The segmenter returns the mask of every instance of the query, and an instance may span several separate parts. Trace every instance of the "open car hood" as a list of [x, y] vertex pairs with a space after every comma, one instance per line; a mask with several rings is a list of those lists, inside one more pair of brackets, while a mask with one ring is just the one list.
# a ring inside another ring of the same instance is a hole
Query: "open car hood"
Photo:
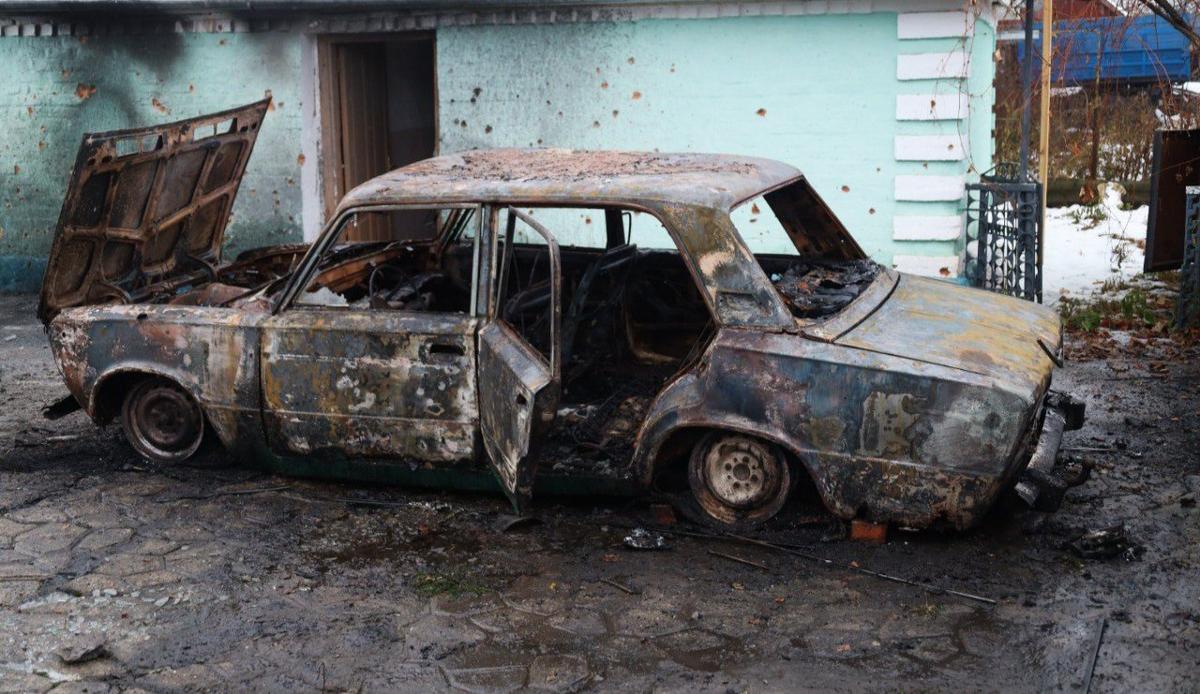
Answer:
[[138, 292], [148, 285], [184, 271], [213, 269], [219, 261], [224, 232], [237, 192], [270, 98], [242, 107], [159, 126], [85, 135], [78, 153], [54, 237], [41, 292], [38, 315], [45, 324], [65, 308], [98, 303], [136, 301]]

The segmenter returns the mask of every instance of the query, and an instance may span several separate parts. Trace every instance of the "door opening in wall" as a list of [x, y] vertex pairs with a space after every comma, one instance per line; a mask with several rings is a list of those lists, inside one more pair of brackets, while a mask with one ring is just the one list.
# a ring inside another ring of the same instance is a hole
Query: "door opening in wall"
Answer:
[[[379, 174], [434, 155], [436, 147], [436, 95], [434, 34], [426, 32], [397, 35], [343, 35], [323, 37], [318, 42], [318, 60], [322, 139], [322, 192], [325, 215], [328, 219], [341, 197], [353, 187]], [[425, 223], [434, 224], [437, 219], [398, 219], [398, 214], [365, 222], [348, 232], [348, 240], [373, 241], [402, 239]], [[408, 214], [429, 216], [421, 211]]]

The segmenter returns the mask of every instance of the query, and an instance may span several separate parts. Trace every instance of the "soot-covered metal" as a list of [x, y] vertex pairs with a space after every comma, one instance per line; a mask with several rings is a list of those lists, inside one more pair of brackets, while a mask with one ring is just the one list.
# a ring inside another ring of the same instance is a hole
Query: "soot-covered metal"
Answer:
[[[41, 313], [71, 397], [97, 422], [119, 419], [137, 452], [162, 462], [184, 460], [208, 434], [248, 461], [294, 474], [505, 491], [519, 507], [540, 491], [639, 493], [669, 486], [687, 514], [722, 527], [743, 528], [770, 520], [800, 480], [810, 480], [826, 506], [840, 518], [969, 528], [1014, 484], [1041, 507], [1062, 494], [1030, 492], [1052, 480], [1060, 431], [1079, 417], [1054, 415], [1077, 405], [1049, 390], [1063, 341], [1057, 314], [1038, 305], [895, 272], [872, 263], [798, 170], [776, 161], [720, 155], [489, 149], [434, 158], [385, 174], [350, 191], [313, 245], [256, 249], [227, 264], [219, 258], [224, 224], [265, 110], [261, 104], [166, 126], [84, 138], [45, 281]], [[730, 209], [762, 197], [796, 249], [792, 255], [755, 255], [732, 224]], [[553, 223], [536, 221], [542, 207], [603, 210], [606, 247], [559, 246]], [[674, 249], [639, 248], [624, 225], [625, 211], [652, 215], [668, 230]], [[395, 240], [355, 244], [342, 235], [361, 215], [395, 214]], [[112, 143], [130, 139], [151, 144], [125, 153]], [[191, 133], [214, 124], [210, 141]]]

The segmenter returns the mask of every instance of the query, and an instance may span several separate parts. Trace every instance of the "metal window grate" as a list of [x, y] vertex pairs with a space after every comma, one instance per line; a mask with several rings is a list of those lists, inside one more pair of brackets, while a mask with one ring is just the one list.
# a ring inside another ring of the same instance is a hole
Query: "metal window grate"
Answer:
[[1040, 183], [1019, 179], [1014, 167], [1002, 165], [982, 176], [979, 182], [967, 185], [969, 238], [967, 276], [971, 285], [1041, 303], [1042, 293], [1038, 241], [1038, 226], [1041, 222], [1040, 201]]

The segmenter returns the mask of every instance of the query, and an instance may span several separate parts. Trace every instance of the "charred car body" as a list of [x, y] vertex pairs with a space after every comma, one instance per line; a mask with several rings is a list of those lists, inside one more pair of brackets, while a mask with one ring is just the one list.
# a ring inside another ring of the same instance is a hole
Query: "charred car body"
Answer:
[[[232, 452], [289, 473], [465, 487], [499, 484], [518, 506], [538, 488], [634, 493], [675, 483], [694, 513], [727, 526], [751, 526], [775, 515], [797, 483], [809, 480], [833, 514], [908, 525], [970, 527], [1008, 488], [1045, 509], [1062, 493], [1053, 466], [1062, 429], [1079, 425], [1080, 408], [1049, 389], [1062, 328], [1054, 312], [1031, 303], [888, 270], [872, 263], [799, 172], [783, 163], [744, 157], [552, 150], [490, 150], [432, 158], [372, 179], [348, 193], [313, 245], [259, 249], [224, 265], [219, 258], [223, 233], [266, 103], [171, 125], [85, 137], [58, 227], [39, 310], [72, 399], [100, 424], [119, 418], [132, 445], [146, 457], [170, 461], [190, 456], [208, 431]], [[791, 254], [754, 254], [733, 223], [730, 211], [749, 205], [791, 242]], [[559, 246], [554, 228], [582, 224], [571, 239], [594, 239], [592, 245]]]

